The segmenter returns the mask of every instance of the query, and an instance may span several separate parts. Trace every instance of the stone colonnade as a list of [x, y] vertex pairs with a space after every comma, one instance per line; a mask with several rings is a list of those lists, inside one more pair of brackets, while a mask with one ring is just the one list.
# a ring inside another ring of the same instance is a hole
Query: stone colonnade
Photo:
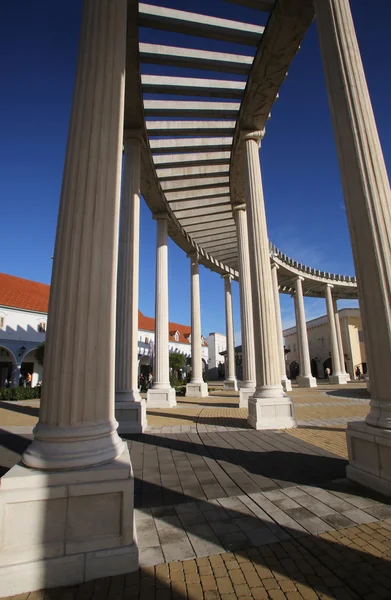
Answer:
[[[2, 477], [0, 515], [1, 543], [0, 576], [6, 596], [47, 587], [76, 584], [86, 580], [128, 572], [139, 566], [133, 526], [133, 474], [127, 446], [118, 436], [115, 415], [115, 398], [121, 410], [143, 412], [135, 384], [135, 364], [128, 353], [130, 372], [125, 376], [121, 357], [115, 374], [115, 327], [127, 329], [127, 341], [135, 352], [136, 255], [127, 243], [138, 238], [138, 142], [125, 139], [125, 174], [128, 179], [127, 214], [121, 227], [120, 263], [129, 275], [128, 288], [117, 274], [121, 167], [123, 140], [127, 0], [85, 0], [78, 63], [64, 170], [52, 278], [44, 382], [39, 422], [34, 431], [34, 440], [23, 456], [23, 461]], [[336, 140], [358, 281], [360, 305], [371, 376], [371, 408], [365, 422], [348, 425], [349, 460], [348, 477], [391, 496], [390, 446], [391, 442], [391, 264], [391, 194], [352, 21], [348, 0], [314, 0], [323, 62]], [[295, 427], [294, 406], [282, 387], [281, 346], [275, 278], [271, 270], [259, 155], [262, 131], [243, 131], [242, 140], [252, 306], [255, 367], [248, 360], [246, 381], [256, 386], [248, 401], [250, 423], [255, 429]], [[155, 381], [147, 400], [153, 405], [174, 406], [176, 396], [169, 383], [168, 324], [167, 215], [157, 214], [156, 332]], [[296, 313], [301, 334], [300, 349], [303, 381], [311, 386], [311, 377], [301, 278], [296, 278]], [[332, 340], [332, 356], [338, 376], [342, 370], [331, 288], [325, 288]], [[198, 263], [191, 258], [192, 322], [195, 330], [200, 328], [199, 312]], [[233, 337], [230, 277], [226, 277], [227, 329], [231, 330], [231, 367]], [[238, 230], [245, 248], [243, 217], [236, 216]], [[247, 266], [244, 254], [240, 260], [245, 284]], [[193, 367], [193, 381], [200, 380], [198, 364]], [[247, 323], [247, 348], [252, 347]], [[20, 531], [24, 532], [24, 546], [20, 548]], [[130, 295], [133, 309], [125, 308]]]

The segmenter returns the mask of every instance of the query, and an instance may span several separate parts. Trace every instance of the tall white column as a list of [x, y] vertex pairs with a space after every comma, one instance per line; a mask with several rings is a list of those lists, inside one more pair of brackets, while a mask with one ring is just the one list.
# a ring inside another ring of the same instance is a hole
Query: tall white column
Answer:
[[336, 299], [333, 299], [333, 307], [335, 318], [335, 323], [337, 336], [338, 348], [339, 352], [340, 360], [341, 371], [345, 378], [346, 382], [350, 381], [350, 376], [346, 370], [345, 361], [345, 356], [343, 346], [341, 327], [340, 321], [340, 317], [338, 312], [337, 301]]
[[119, 433], [141, 433], [146, 425], [146, 408], [145, 401], [140, 397], [138, 382], [138, 338], [139, 252], [140, 204], [140, 149], [141, 141], [139, 132], [125, 131], [124, 138], [124, 158], [121, 200], [118, 261], [116, 348], [115, 390], [115, 407], [116, 417], [119, 423]]
[[198, 253], [195, 252], [188, 255], [190, 262], [191, 307], [191, 359], [192, 369], [191, 380], [186, 387], [186, 396], [204, 397], [208, 396], [208, 385], [203, 381], [202, 372], [202, 356], [201, 333], [201, 316], [200, 293], [199, 264], [198, 257]]
[[317, 385], [316, 378], [312, 377], [311, 370], [310, 357], [306, 322], [304, 302], [302, 286], [303, 277], [298, 276], [295, 281], [295, 288], [296, 292], [295, 299], [297, 308], [296, 312], [297, 326], [298, 342], [300, 350], [299, 352], [300, 360], [300, 374], [297, 381], [299, 387], [316, 387]]
[[251, 275], [256, 375], [256, 389], [254, 395], [249, 398], [249, 412], [248, 421], [251, 426], [257, 429], [271, 429], [292, 427], [296, 425], [293, 402], [285, 394], [281, 385], [279, 353], [277, 339], [273, 289], [270, 265], [269, 246], [259, 156], [259, 143], [265, 132], [243, 132], [243, 141], [244, 179], [245, 183]]
[[45, 356], [45, 367], [39, 421], [34, 431], [34, 441], [24, 453], [23, 462], [16, 465], [1, 479], [0, 528], [3, 534], [0, 544], [0, 580], [2, 595], [12, 595], [49, 587], [57, 587], [128, 572], [138, 568], [137, 548], [133, 541], [133, 476], [127, 445], [119, 438], [114, 413], [115, 389], [115, 332], [119, 205], [124, 112], [127, 0], [84, 0], [76, 78], [68, 137], [55, 245]]
[[271, 266], [273, 287], [275, 310], [276, 320], [277, 342], [280, 355], [280, 362], [281, 384], [285, 392], [292, 390], [291, 382], [286, 375], [285, 354], [283, 340], [283, 335], [281, 313], [279, 291], [277, 271], [279, 267], [274, 261]]
[[391, 470], [384, 457], [388, 456], [391, 437], [391, 247], [390, 239], [391, 223], [391, 191], [372, 108], [348, 0], [314, 0], [321, 51], [337, 148], [358, 285], [359, 301], [368, 361], [371, 374], [371, 397], [370, 410], [365, 423], [351, 423], [348, 427], [349, 466], [347, 470], [348, 477], [391, 495]]
[[231, 275], [223, 275], [224, 282], [225, 302], [226, 328], [227, 356], [225, 363], [225, 378], [223, 388], [227, 390], [237, 390], [238, 388], [237, 380], [235, 370], [235, 351], [234, 332], [233, 309], [232, 304]]
[[233, 212], [236, 225], [239, 265], [239, 280], [240, 302], [241, 326], [243, 379], [240, 385], [239, 396], [240, 394], [239, 407], [248, 407], [248, 398], [254, 394], [256, 382], [255, 367], [255, 358], [253, 316], [251, 290], [251, 277], [247, 226], [246, 209], [246, 205], [242, 204], [234, 207]]
[[339, 350], [336, 326], [332, 292], [333, 284], [327, 284], [325, 288], [325, 292], [330, 338], [330, 347], [332, 363], [332, 374], [329, 378], [330, 383], [335, 384], [346, 384], [346, 379], [341, 369], [340, 354]]
[[155, 309], [155, 327], [154, 360], [153, 387], [147, 391], [147, 406], [152, 407], [172, 407], [176, 405], [175, 390], [170, 386], [169, 375], [169, 346], [168, 342], [169, 336], [168, 291], [168, 241], [167, 232], [168, 226], [166, 213], [159, 213], [154, 215], [157, 225], [156, 268]]

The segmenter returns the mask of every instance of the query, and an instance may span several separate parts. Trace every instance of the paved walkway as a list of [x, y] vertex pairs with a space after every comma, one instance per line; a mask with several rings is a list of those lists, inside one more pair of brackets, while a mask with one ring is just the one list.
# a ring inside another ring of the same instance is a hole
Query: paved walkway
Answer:
[[[345, 478], [346, 452], [345, 430], [348, 420], [363, 419], [368, 410], [369, 398], [363, 385], [331, 386], [326, 384], [315, 390], [292, 390], [299, 426], [296, 430], [257, 432], [247, 427], [246, 410], [238, 409], [238, 394], [215, 391], [209, 399], [179, 398], [178, 407], [170, 410], [148, 410], [148, 431], [141, 435], [128, 437], [135, 477], [136, 518], [141, 568], [136, 573], [99, 580], [75, 587], [23, 595], [16, 600], [36, 600], [54, 598], [64, 600], [94, 600], [132, 598], [140, 600], [192, 599], [196, 600], [268, 598], [279, 600], [303, 600], [337, 598], [391, 599], [391, 507], [384, 498], [349, 484]], [[2, 474], [16, 462], [31, 440], [31, 428], [38, 416], [39, 403], [34, 401], [0, 404], [0, 441], [3, 445], [0, 455]]]

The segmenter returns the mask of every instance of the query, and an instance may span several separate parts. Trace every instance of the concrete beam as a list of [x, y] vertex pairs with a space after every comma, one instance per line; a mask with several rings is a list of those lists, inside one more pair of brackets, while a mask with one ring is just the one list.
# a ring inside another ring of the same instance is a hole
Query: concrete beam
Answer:
[[240, 108], [240, 102], [219, 102], [197, 101], [183, 101], [161, 100], [152, 100], [144, 99], [144, 112], [147, 117], [163, 116], [205, 118], [236, 119]]
[[153, 159], [154, 164], [159, 168], [166, 166], [179, 167], [191, 163], [194, 165], [211, 165], [228, 164], [230, 159], [230, 152], [217, 151], [215, 152], [211, 151], [207, 153], [177, 154], [167, 154], [154, 156]]
[[226, 72], [245, 75], [249, 73], [253, 59], [252, 56], [241, 55], [177, 47], [144, 43], [140, 43], [139, 47], [140, 59], [142, 63], [180, 67], [202, 69], [210, 71]]
[[220, 205], [230, 205], [230, 196], [224, 196], [220, 197], [214, 197], [199, 199], [194, 199], [182, 201], [173, 201], [169, 202], [170, 208], [174, 211], [176, 216], [179, 217], [181, 212], [196, 209], [207, 206], [214, 207]]
[[213, 248], [218, 248], [235, 249], [237, 248], [237, 244], [236, 240], [232, 239], [233, 240], [221, 241], [212, 241], [203, 244], [204, 249], [208, 250], [209, 252], [209, 248], [212, 252]]
[[141, 74], [141, 80], [143, 93], [163, 94], [172, 94], [196, 96], [203, 96], [221, 98], [241, 98], [245, 88], [245, 82], [224, 80], [218, 80], [198, 78], [178, 77]]
[[165, 180], [160, 182], [162, 188], [166, 193], [166, 194], [172, 190], [180, 190], [180, 193], [183, 193], [184, 191], [209, 189], [210, 188], [217, 188], [223, 185], [229, 185], [229, 177], [225, 176], [217, 176], [215, 177], [205, 177], [201, 180], [196, 178], [194, 179], [172, 180]]
[[253, 46], [257, 46], [265, 27], [204, 15], [140, 3], [139, 6], [139, 25], [143, 27], [147, 27], [191, 35], [193, 35]]
[[166, 198], [169, 202], [174, 201], [191, 201], [195, 199], [202, 199], [210, 197], [216, 198], [217, 197], [228, 197], [229, 199], [230, 190], [228, 186], [223, 187], [219, 187], [201, 190], [193, 190], [174, 192], [166, 192], [165, 194]]
[[220, 240], [236, 239], [236, 231], [226, 231], [223, 227], [220, 233], [215, 233], [211, 234], [207, 232], [199, 235], [194, 235], [192, 236], [196, 241], [202, 245], [203, 242], [207, 242], [213, 240], [219, 241]]
[[173, 153], [181, 153], [190, 151], [195, 152], [222, 150], [230, 150], [232, 143], [232, 137], [217, 137], [195, 138], [189, 138], [181, 139], [175, 138], [171, 139], [161, 138], [148, 140], [153, 154], [161, 154], [166, 153], [169, 151]]
[[[204, 223], [209, 223], [211, 219], [211, 215], [199, 216], [198, 214], [198, 216], [191, 218], [178, 219], [181, 223], [181, 225], [183, 220], [183, 225], [186, 229], [187, 225], [201, 224]], [[226, 220], [227, 218], [227, 213], [223, 213], [221, 214], [215, 214], [213, 218], [213, 219], [216, 223], [221, 220]]]
[[229, 172], [229, 164], [219, 165], [212, 165], [201, 165], [184, 167], [172, 167], [156, 169], [157, 175], [162, 182], [168, 179], [180, 179], [184, 181], [188, 178], [191, 179], [197, 177], [204, 177], [204, 175], [218, 175]]
[[148, 121], [147, 119], [146, 124], [147, 131], [149, 136], [171, 135], [176, 136], [192, 135], [197, 134], [207, 135], [228, 136], [234, 134], [235, 125], [235, 121], [202, 121], [198, 120], [194, 121], [186, 121], [182, 120], [172, 121]]

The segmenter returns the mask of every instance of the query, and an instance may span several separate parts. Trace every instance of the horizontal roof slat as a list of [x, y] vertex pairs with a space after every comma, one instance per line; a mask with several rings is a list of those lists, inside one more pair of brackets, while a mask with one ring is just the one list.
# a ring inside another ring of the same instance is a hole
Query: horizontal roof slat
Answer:
[[180, 67], [239, 74], [248, 74], [253, 60], [252, 56], [241, 55], [187, 48], [145, 43], [140, 43], [139, 47], [141, 63]]
[[191, 200], [212, 197], [229, 196], [230, 192], [229, 186], [221, 186], [223, 187], [208, 188], [201, 190], [194, 190], [174, 192], [166, 192], [165, 194], [166, 198], [169, 202], [174, 201], [178, 201], [182, 200], [186, 201]]
[[235, 128], [235, 121], [183, 121], [146, 121], [146, 126], [149, 136], [169, 135], [184, 136], [197, 134], [214, 135], [232, 135]]
[[226, 230], [227, 231], [235, 231], [235, 225], [233, 219], [230, 217], [223, 221], [216, 222], [212, 221], [206, 224], [196, 224], [186, 227], [186, 231], [191, 234], [194, 238], [198, 236], [199, 237], [203, 235], [204, 233], [217, 228]]
[[150, 146], [153, 154], [172, 152], [173, 153], [196, 152], [205, 150], [208, 148], [211, 150], [223, 150], [230, 149], [232, 142], [232, 137], [212, 137], [208, 138], [191, 138], [179, 139], [175, 138], [153, 139], [150, 140]]
[[197, 179], [169, 180], [161, 181], [161, 186], [167, 196], [172, 193], [182, 194], [186, 191], [194, 191], [202, 194], [203, 190], [214, 189], [218, 188], [224, 185], [229, 185], [229, 176], [204, 177], [202, 180], [195, 178]]
[[219, 176], [225, 173], [229, 174], [229, 161], [225, 164], [218, 164], [220, 165], [212, 164], [191, 166], [177, 167], [157, 168], [156, 171], [160, 180], [180, 179], [183, 183], [187, 178], [192, 181], [196, 178], [202, 178], [206, 175], [214, 175]]
[[220, 197], [210, 197], [202, 199], [191, 199], [179, 201], [173, 201], [169, 202], [170, 208], [174, 211], [176, 216], [180, 216], [181, 213], [187, 210], [190, 210], [205, 206], [212, 207], [219, 205], [230, 205], [230, 196], [222, 196]]
[[144, 99], [144, 111], [146, 116], [170, 116], [179, 117], [210, 118], [229, 119], [236, 118], [240, 108], [240, 102], [187, 101], [159, 100], [154, 100]]
[[155, 6], [143, 3], [139, 3], [139, 25], [145, 27], [204, 37], [253, 46], [257, 46], [264, 29], [262, 26], [245, 23], [194, 13], [159, 6]]
[[189, 154], [165, 154], [154, 156], [153, 159], [154, 165], [161, 168], [164, 166], [173, 166], [171, 167], [186, 165], [190, 163], [194, 165], [204, 165], [229, 164], [230, 156], [230, 152], [220, 151], [214, 152], [210, 151], [206, 153], [202, 152]]
[[253, 9], [267, 12], [271, 12], [273, 9], [275, 4], [275, 0], [227, 0], [227, 1], [243, 6]]
[[143, 74], [141, 77], [142, 89], [143, 93], [166, 94], [171, 94], [225, 98], [241, 98], [245, 88], [245, 82], [225, 80], [183, 77], [178, 77], [154, 75], [147, 75]]

